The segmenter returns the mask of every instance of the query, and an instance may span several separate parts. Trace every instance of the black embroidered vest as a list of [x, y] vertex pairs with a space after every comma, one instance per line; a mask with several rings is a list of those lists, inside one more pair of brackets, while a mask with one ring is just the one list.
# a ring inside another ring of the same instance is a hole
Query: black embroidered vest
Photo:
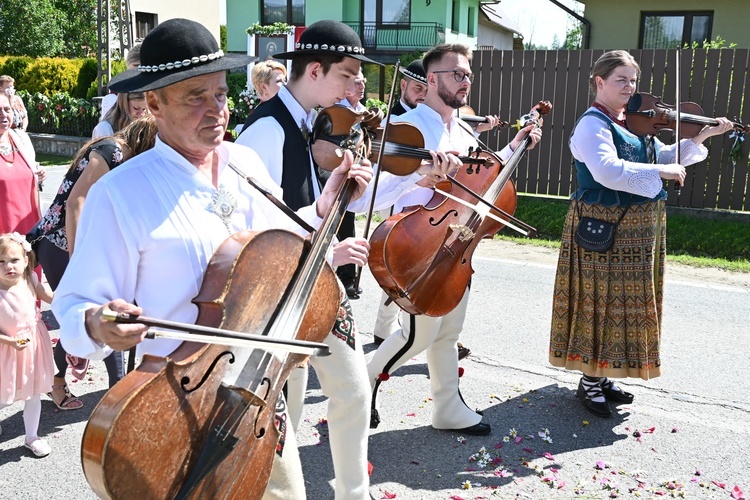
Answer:
[[279, 123], [284, 131], [283, 160], [281, 186], [283, 190], [283, 201], [294, 210], [311, 205], [315, 200], [313, 182], [320, 184], [319, 180], [311, 175], [309, 147], [307, 142], [286, 106], [277, 95], [256, 108], [248, 117], [241, 133], [245, 133], [248, 127], [260, 118], [271, 116]]

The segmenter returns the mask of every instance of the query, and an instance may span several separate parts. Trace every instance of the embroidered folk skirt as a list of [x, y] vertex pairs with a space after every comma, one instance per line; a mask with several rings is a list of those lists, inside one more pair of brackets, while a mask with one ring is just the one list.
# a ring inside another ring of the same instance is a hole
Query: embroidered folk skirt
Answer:
[[[662, 319], [663, 279], [666, 250], [666, 215], [664, 202], [660, 201], [630, 206], [627, 213], [618, 226], [614, 246], [606, 253], [589, 252], [577, 246], [573, 238], [579, 217], [577, 203], [574, 199], [568, 212], [562, 237], [554, 290], [549, 359], [553, 366], [580, 371], [589, 376], [617, 378], [635, 377], [647, 380], [660, 375], [660, 343]], [[625, 207], [610, 207], [581, 203], [581, 215], [616, 223]]]

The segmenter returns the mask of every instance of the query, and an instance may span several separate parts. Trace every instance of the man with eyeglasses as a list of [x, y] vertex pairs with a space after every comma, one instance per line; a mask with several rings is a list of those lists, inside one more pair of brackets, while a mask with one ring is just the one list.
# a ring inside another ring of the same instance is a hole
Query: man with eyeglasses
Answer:
[[[402, 329], [385, 339], [368, 363], [368, 374], [373, 390], [371, 420], [371, 429], [381, 422], [375, 399], [382, 383], [389, 379], [390, 373], [421, 352], [426, 351], [433, 403], [432, 424], [434, 428], [469, 435], [488, 435], [491, 431], [490, 425], [482, 421], [482, 415], [469, 408], [459, 393], [459, 371], [457, 355], [457, 341], [463, 326], [469, 297], [467, 288], [459, 305], [444, 317], [415, 316], [402, 312]], [[425, 148], [436, 151], [451, 152], [457, 155], [465, 155], [478, 144], [471, 128], [456, 116], [456, 110], [465, 105], [473, 77], [470, 65], [472, 54], [468, 47], [460, 44], [441, 44], [428, 51], [423, 60], [428, 89], [424, 102], [404, 114], [392, 118], [392, 122], [407, 122], [417, 126], [424, 136]], [[433, 189], [422, 187], [405, 192], [396, 203], [395, 211], [400, 212], [403, 208], [428, 204], [434, 193]], [[506, 162], [525, 136], [530, 135], [533, 148], [541, 138], [541, 130], [529, 126], [519, 131], [509, 145], [496, 154]], [[444, 180], [443, 176], [434, 176], [434, 184]]]

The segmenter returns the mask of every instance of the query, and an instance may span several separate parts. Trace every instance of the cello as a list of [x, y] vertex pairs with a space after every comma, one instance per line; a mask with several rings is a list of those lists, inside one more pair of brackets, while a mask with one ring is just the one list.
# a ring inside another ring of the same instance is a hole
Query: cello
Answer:
[[[207, 345], [185, 342], [168, 358], [146, 355], [139, 367], [116, 384], [97, 405], [85, 429], [82, 445], [82, 462], [87, 481], [99, 496], [107, 498], [262, 498], [269, 479], [272, 463], [286, 424], [277, 414], [281, 390], [292, 368], [307, 358], [299, 354], [280, 354], [272, 350], [232, 348], [219, 344]], [[342, 183], [330, 212], [310, 241], [286, 230], [242, 231], [229, 237], [216, 251], [206, 270], [201, 290], [194, 300], [199, 309], [198, 324], [286, 339], [290, 338], [318, 342], [327, 337], [338, 315], [341, 293], [334, 271], [324, 259], [352, 191], [352, 179]]]
[[[399, 307], [410, 314], [424, 314], [437, 317], [446, 315], [458, 305], [473, 273], [471, 262], [472, 255], [481, 239], [491, 237], [508, 224], [492, 213], [514, 213], [517, 200], [515, 186], [511, 177], [532, 140], [527, 135], [505, 165], [493, 152], [477, 150], [469, 155], [485, 159], [485, 167], [475, 163], [462, 166], [455, 175], [437, 185], [435, 196], [424, 206], [406, 208], [401, 213], [391, 216], [377, 227], [370, 238], [370, 253], [368, 261], [371, 272], [380, 286]], [[552, 104], [543, 100], [521, 119], [521, 128], [531, 124], [541, 128], [541, 116], [549, 112]], [[470, 188], [452, 191], [453, 184]], [[475, 194], [481, 196], [485, 203], [480, 203], [474, 199]]]

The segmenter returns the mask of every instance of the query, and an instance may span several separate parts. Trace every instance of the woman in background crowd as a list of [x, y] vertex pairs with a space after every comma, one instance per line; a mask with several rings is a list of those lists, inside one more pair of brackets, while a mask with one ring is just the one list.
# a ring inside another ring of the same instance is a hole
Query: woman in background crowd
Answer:
[[32, 229], [40, 217], [39, 194], [38, 186], [46, 177], [46, 171], [39, 167], [35, 159], [35, 152], [32, 144], [26, 133], [21, 129], [12, 129], [14, 115], [10, 97], [4, 93], [0, 93], [0, 233], [8, 233], [17, 232], [24, 235]]
[[115, 106], [109, 110], [104, 119], [97, 124], [92, 133], [92, 138], [110, 136], [126, 127], [130, 123], [146, 114], [148, 110], [144, 93], [121, 93], [117, 95], [117, 101]]
[[274, 60], [267, 60], [256, 63], [251, 70], [251, 82], [262, 103], [274, 97], [278, 93], [279, 89], [285, 85], [287, 80], [287, 71], [286, 66]]
[[28, 114], [22, 99], [19, 96], [15, 95], [14, 80], [11, 76], [3, 75], [0, 78], [0, 90], [10, 98], [14, 116], [13, 119], [12, 128], [20, 129], [25, 131], [28, 126]]
[[[155, 141], [156, 129], [153, 118], [149, 114], [135, 121], [116, 134], [91, 140], [77, 154], [63, 180], [58, 193], [45, 215], [39, 223], [43, 236], [38, 245], [38, 257], [52, 290], [56, 289], [66, 268], [74, 248], [75, 234], [83, 203], [92, 185], [107, 172], [133, 156], [153, 147]], [[59, 341], [55, 349], [55, 363], [57, 367], [53, 388], [52, 399], [59, 408], [65, 410], [81, 408], [82, 404], [76, 397], [72, 396], [65, 381], [65, 372], [67, 368], [67, 353]], [[104, 359], [111, 387], [124, 376], [123, 357], [122, 352], [114, 352]]]

